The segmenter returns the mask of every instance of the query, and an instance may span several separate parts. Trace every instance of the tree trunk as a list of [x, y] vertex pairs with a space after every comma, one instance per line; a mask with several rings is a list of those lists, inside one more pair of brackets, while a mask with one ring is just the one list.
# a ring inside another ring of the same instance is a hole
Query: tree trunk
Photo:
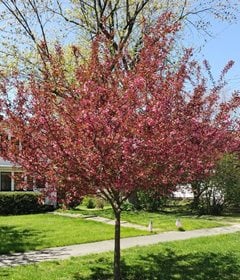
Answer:
[[114, 255], [114, 280], [120, 280], [121, 276], [120, 278], [120, 220], [121, 210], [118, 209], [114, 211], [115, 213], [115, 238]]
[[192, 205], [192, 209], [197, 210], [199, 210], [200, 200], [200, 194], [196, 194], [194, 191], [193, 195], [194, 194]]
[[201, 182], [195, 182], [193, 183], [192, 184], [192, 188], [193, 196], [192, 209], [197, 210], [199, 210], [200, 202], [200, 198], [205, 189], [202, 185], [201, 187]]

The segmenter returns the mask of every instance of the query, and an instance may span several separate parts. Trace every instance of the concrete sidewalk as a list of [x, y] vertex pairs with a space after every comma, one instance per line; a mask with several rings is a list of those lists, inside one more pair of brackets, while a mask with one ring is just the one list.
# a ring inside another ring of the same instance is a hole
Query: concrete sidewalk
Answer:
[[[60, 216], [62, 216], [74, 218], [82, 218], [82, 219], [94, 221], [103, 223], [111, 225], [115, 225], [115, 221], [111, 219], [98, 216], [85, 215], [79, 214], [66, 213], [58, 212], [52, 212], [52, 214]], [[149, 228], [145, 226], [140, 225], [131, 223], [126, 221], [121, 221], [121, 226], [123, 227], [134, 228], [140, 230], [149, 231]], [[157, 230], [155, 227], [154, 230]]]
[[[45, 249], [46, 250], [28, 252], [24, 253], [16, 253], [9, 255], [0, 255], [0, 267], [23, 265], [45, 261], [66, 259], [71, 257], [82, 256], [91, 254], [96, 253], [100, 253], [109, 251], [113, 251], [114, 247], [114, 240], [106, 240], [108, 241], [103, 241], [91, 243], [61, 247]], [[210, 236], [222, 234], [227, 234], [236, 232], [240, 231], [240, 225], [234, 225], [230, 226], [214, 228], [195, 230], [183, 232], [175, 231], [167, 232], [154, 235], [125, 238], [121, 239], [121, 249], [130, 248], [136, 246], [144, 246], [158, 243], [163, 242], [181, 240], [206, 236]]]

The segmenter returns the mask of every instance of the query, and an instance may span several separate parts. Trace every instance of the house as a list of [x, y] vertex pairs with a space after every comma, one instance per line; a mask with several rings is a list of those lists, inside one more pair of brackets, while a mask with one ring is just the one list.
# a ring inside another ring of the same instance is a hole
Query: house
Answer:
[[[42, 189], [46, 187], [45, 183], [39, 180], [25, 176], [23, 175], [23, 171], [21, 167], [20, 166], [16, 166], [12, 163], [3, 159], [0, 156], [0, 192], [2, 191], [6, 192], [7, 191], [34, 191], [41, 192]], [[56, 206], [57, 201], [56, 192], [52, 191], [50, 191], [52, 192], [45, 196], [45, 204], [47, 205], [51, 205]]]
[[[25, 176], [22, 167], [15, 164], [0, 157], [0, 192], [17, 191], [31, 191], [42, 192], [47, 186], [47, 182], [44, 180], [40, 180], [29, 176]], [[45, 200], [45, 204], [50, 205], [56, 206], [57, 202], [57, 193], [54, 188], [46, 194], [44, 194]], [[22, 149], [22, 145], [20, 141], [18, 141], [9, 133], [7, 129], [3, 129], [6, 131], [0, 134], [0, 142], [3, 137], [9, 141], [12, 141], [17, 147], [19, 151]], [[0, 120], [4, 119], [0, 114]]]
[[45, 188], [45, 182], [32, 178], [28, 176], [24, 176], [23, 169], [19, 166], [14, 165], [14, 164], [9, 161], [5, 160], [0, 157], [0, 191], [41, 191], [41, 189]]
[[188, 198], [189, 199], [193, 199], [194, 195], [192, 191], [191, 186], [192, 185], [188, 184], [186, 185], [178, 185], [172, 195], [175, 198], [180, 199], [184, 199]]
[[[34, 180], [23, 175], [23, 169], [15, 164], [0, 157], [0, 191], [20, 191], [22, 190], [33, 191], [36, 186], [36, 182], [34, 182]], [[18, 141], [8, 133], [6, 131], [6, 134], [0, 134], [0, 141], [3, 137], [4, 138], [10, 141], [14, 141], [13, 142], [21, 151], [21, 143]]]
[[[16, 166], [12, 163], [8, 161], [4, 160], [0, 157], [0, 191], [10, 191], [21, 190], [21, 184], [23, 179], [22, 176], [22, 171], [21, 167], [18, 167]], [[27, 179], [28, 178], [24, 179], [27, 180]]]

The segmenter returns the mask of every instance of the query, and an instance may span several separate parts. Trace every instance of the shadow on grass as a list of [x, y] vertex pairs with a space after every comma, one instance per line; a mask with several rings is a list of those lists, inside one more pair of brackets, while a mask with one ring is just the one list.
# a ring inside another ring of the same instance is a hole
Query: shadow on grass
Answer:
[[[214, 253], [198, 253], [182, 255], [177, 255], [173, 250], [167, 250], [165, 254], [148, 254], [143, 256], [139, 256], [135, 259], [131, 259], [131, 263], [123, 261], [122, 264], [122, 280], [171, 280], [175, 279], [182, 280], [217, 280], [221, 279], [228, 280], [239, 280], [240, 270], [240, 265], [234, 257], [234, 255], [228, 254], [221, 255]], [[103, 260], [100, 258], [90, 267], [91, 273], [91, 277], [83, 277], [79, 274], [75, 274], [73, 278], [75, 280], [109, 280], [113, 279], [112, 270], [111, 272], [112, 266], [108, 258]]]
[[30, 250], [34, 250], [36, 246], [41, 245], [39, 232], [33, 230], [25, 229], [20, 228], [12, 226], [0, 226], [0, 254], [7, 254], [17, 252], [24, 252]]

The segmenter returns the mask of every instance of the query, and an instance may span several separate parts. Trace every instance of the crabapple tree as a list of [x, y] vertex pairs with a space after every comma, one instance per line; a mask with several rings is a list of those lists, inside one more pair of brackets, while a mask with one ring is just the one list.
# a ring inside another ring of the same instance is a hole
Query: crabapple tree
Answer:
[[[143, 44], [135, 64], [130, 68], [124, 67], [124, 61], [130, 57], [125, 49], [112, 56], [108, 39], [100, 34], [93, 41], [89, 58], [84, 64], [80, 64], [74, 69], [75, 77], [70, 84], [62, 62], [64, 55], [61, 46], [56, 46], [55, 54], [48, 57], [48, 70], [40, 80], [33, 76], [27, 82], [22, 80], [17, 73], [10, 77], [2, 77], [0, 104], [3, 118], [0, 130], [2, 134], [8, 132], [22, 144], [20, 150], [14, 141], [2, 140], [1, 145], [1, 156], [23, 167], [27, 174], [39, 178], [44, 177], [48, 183], [48, 190], [54, 187], [59, 194], [65, 194], [61, 198], [66, 201], [90, 193], [98, 194], [110, 202], [116, 218], [115, 231], [114, 280], [120, 279], [120, 217], [122, 204], [132, 192], [141, 189], [159, 189], [171, 192], [177, 184], [194, 181], [200, 176], [209, 176], [216, 160], [231, 147], [239, 145], [231, 131], [239, 131], [239, 122], [231, 112], [239, 106], [239, 97], [236, 92], [229, 102], [221, 103], [220, 96], [223, 85], [223, 78], [219, 80], [219, 84], [211, 88], [202, 73], [202, 68], [191, 59], [192, 50], [186, 50], [182, 58], [173, 66], [168, 57], [174, 55], [174, 38], [180, 27], [179, 23], [172, 23], [170, 13], [165, 13], [143, 38]], [[231, 66], [231, 61], [223, 71], [223, 76]], [[73, 52], [77, 53], [77, 49], [73, 46]], [[47, 78], [51, 70], [51, 79]], [[8, 88], [10, 83], [15, 88]]]

